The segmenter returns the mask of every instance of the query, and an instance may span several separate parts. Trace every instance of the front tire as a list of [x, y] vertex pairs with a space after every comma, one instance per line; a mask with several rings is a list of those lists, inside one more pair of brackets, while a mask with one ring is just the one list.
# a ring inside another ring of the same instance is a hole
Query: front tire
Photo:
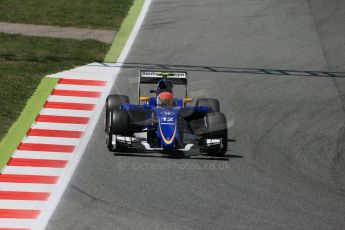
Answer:
[[120, 109], [121, 104], [125, 103], [129, 103], [129, 97], [126, 95], [109, 95], [106, 100], [105, 110], [106, 114], [104, 124], [105, 122], [105, 132], [107, 132], [109, 123], [109, 118], [108, 114], [110, 111]]
[[124, 136], [133, 136], [133, 131], [132, 133], [130, 118], [127, 112], [119, 109], [114, 110], [107, 112], [108, 122], [106, 133], [106, 145], [109, 151], [118, 151], [119, 147], [116, 138], [114, 144], [113, 142], [117, 135]]
[[226, 118], [224, 114], [220, 112], [210, 112], [212, 113], [207, 113], [205, 117], [205, 132], [204, 136], [205, 140], [208, 139], [220, 139], [221, 142], [219, 147], [213, 148], [207, 147], [206, 151], [208, 155], [219, 156], [224, 156], [227, 151], [228, 143], [228, 139], [227, 122]]
[[132, 136], [133, 134], [130, 117], [127, 111], [118, 109], [115, 110], [111, 111], [110, 112], [110, 125], [109, 129], [112, 134], [124, 136]]
[[116, 147], [117, 145], [115, 141], [115, 147], [112, 142], [113, 142], [113, 135], [110, 133], [106, 133], [106, 145], [109, 151], [115, 151], [116, 149]]

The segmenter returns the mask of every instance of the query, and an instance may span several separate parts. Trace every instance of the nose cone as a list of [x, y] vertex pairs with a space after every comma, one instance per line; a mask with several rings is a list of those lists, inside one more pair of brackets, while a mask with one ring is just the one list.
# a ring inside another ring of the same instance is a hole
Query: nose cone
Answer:
[[177, 118], [178, 114], [178, 110], [174, 109], [159, 109], [156, 111], [159, 119], [158, 130], [158, 135], [161, 140], [162, 147], [165, 148], [170, 148], [174, 146], [175, 144], [175, 139], [176, 139], [178, 135]]
[[162, 141], [162, 145], [166, 147], [169, 147], [174, 145], [175, 143], [175, 139], [177, 131], [177, 128], [175, 123], [171, 123], [173, 124], [161, 124], [160, 127], [160, 134]]

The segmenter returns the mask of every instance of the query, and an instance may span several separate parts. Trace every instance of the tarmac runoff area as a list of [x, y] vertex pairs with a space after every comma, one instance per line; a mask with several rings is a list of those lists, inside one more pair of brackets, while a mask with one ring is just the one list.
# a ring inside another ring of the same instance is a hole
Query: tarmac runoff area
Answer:
[[8, 23], [0, 22], [0, 32], [11, 34], [19, 34], [31, 36], [49, 37], [56, 38], [74, 39], [81, 40], [91, 39], [103, 42], [110, 44], [115, 36], [115, 31], [105, 30], [83, 29], [71, 27], [48, 26], [40, 25], [23, 24], [15, 23]]

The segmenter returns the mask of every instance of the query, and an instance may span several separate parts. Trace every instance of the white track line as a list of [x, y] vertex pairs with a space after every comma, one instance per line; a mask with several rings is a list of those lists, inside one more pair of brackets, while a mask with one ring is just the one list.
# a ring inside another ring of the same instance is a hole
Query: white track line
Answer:
[[21, 229], [32, 229], [36, 220], [32, 219], [2, 219], [0, 218], [1, 227], [3, 228], [14, 229], [18, 228]]
[[55, 78], [74, 79], [92, 80], [96, 80], [107, 81], [112, 78], [107, 76], [106, 76], [103, 74], [96, 74], [88, 72], [87, 74], [86, 72], [84, 73], [78, 72], [71, 70], [68, 71], [59, 73], [52, 75], [47, 76], [50, 77]]
[[[12, 191], [31, 192], [51, 192], [55, 190], [56, 189], [55, 184], [42, 184], [24, 183], [12, 183], [0, 182], [0, 191]], [[6, 169], [8, 167], [7, 165]]]
[[67, 138], [53, 137], [35, 136], [26, 136], [22, 141], [22, 143], [31, 143], [44, 144], [48, 144], [67, 145], [73, 145], [75, 146], [79, 144], [80, 142], [80, 138]]
[[[88, 79], [88, 77], [92, 77], [96, 80], [111, 81], [112, 79], [112, 75], [114, 71], [114, 70], [107, 67], [105, 65], [96, 67], [97, 68], [92, 67], [89, 69], [85, 69], [90, 65], [85, 65], [72, 70], [71, 69], [71, 73], [75, 74], [73, 75], [84, 79]], [[102, 68], [102, 72], [99, 72], [99, 67], [101, 67]]]
[[41, 152], [29, 151], [17, 150], [13, 155], [13, 157], [22, 158], [37, 159], [56, 160], [69, 160], [73, 158], [73, 155], [70, 153], [65, 153], [47, 152]]
[[58, 127], [58, 130], [73, 131], [85, 131], [87, 127], [87, 125], [81, 124], [71, 124], [59, 123], [41, 122], [37, 122], [32, 125], [33, 130], [34, 129], [39, 129], [56, 130]]
[[[106, 64], [102, 63], [90, 63], [90, 64], [75, 68], [74, 70], [78, 71], [80, 73], [86, 72], [87, 73], [92, 73], [97, 74], [101, 76], [105, 74], [108, 76], [110, 75], [108, 74], [113, 74], [114, 70], [114, 68], [113, 67], [117, 64], [114, 64], [114, 66], [110, 66]], [[98, 67], [102, 67], [102, 73], [99, 73], [98, 69], [100, 68]], [[116, 66], [119, 67], [121, 66]]]
[[72, 90], [81, 91], [98, 92], [103, 92], [104, 88], [105, 87], [95, 86], [91, 86], [77, 85], [59, 84], [55, 87], [55, 89], [60, 90]]
[[[39, 201], [21, 200], [0, 200], [0, 209], [5, 208], [11, 207], [11, 209], [32, 210], [40, 210], [48, 203], [45, 201]], [[1, 224], [1, 220], [0, 222]]]
[[51, 95], [47, 100], [47, 101], [56, 102], [62, 102], [79, 103], [84, 103], [97, 104], [99, 102], [99, 98], [81, 97], [75, 97], [65, 96]]
[[[107, 81], [112, 80], [112, 75], [114, 71], [114, 68], [108, 67], [105, 65], [99, 64], [95, 66], [96, 63], [92, 63], [82, 67], [89, 67], [87, 68], [77, 67], [77, 68], [70, 70], [50, 75], [47, 77], [58, 78], [73, 79], [94, 80], [98, 80]], [[101, 68], [105, 70], [100, 73], [98, 68], [96, 67], [103, 67]]]
[[83, 117], [90, 117], [93, 115], [94, 111], [75, 110], [63, 109], [57, 109], [45, 108], [41, 110], [40, 115], [49, 115], [62, 116], [66, 116]]
[[4, 174], [11, 174], [30, 175], [34, 175], [53, 176], [58, 176], [62, 175], [64, 169], [62, 168], [56, 168], [40, 167], [14, 166], [6, 166], [4, 170], [3, 171]]

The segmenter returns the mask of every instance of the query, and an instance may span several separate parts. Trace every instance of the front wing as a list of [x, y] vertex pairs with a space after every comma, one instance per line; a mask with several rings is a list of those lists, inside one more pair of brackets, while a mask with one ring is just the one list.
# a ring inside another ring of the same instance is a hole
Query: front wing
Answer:
[[[112, 142], [113, 146], [121, 146], [121, 149], [126, 150], [126, 149], [130, 150], [141, 151], [163, 151], [164, 149], [160, 147], [159, 148], [155, 147], [151, 147], [149, 143], [147, 142], [146, 133], [137, 133], [132, 137], [128, 137], [117, 135], [113, 135]], [[205, 139], [203, 140], [196, 140], [185, 143], [184, 148], [174, 149], [172, 150], [175, 151], [181, 151], [185, 152], [198, 150], [198, 153], [203, 153], [205, 148], [217, 147], [217, 146], [221, 145], [221, 139]]]

